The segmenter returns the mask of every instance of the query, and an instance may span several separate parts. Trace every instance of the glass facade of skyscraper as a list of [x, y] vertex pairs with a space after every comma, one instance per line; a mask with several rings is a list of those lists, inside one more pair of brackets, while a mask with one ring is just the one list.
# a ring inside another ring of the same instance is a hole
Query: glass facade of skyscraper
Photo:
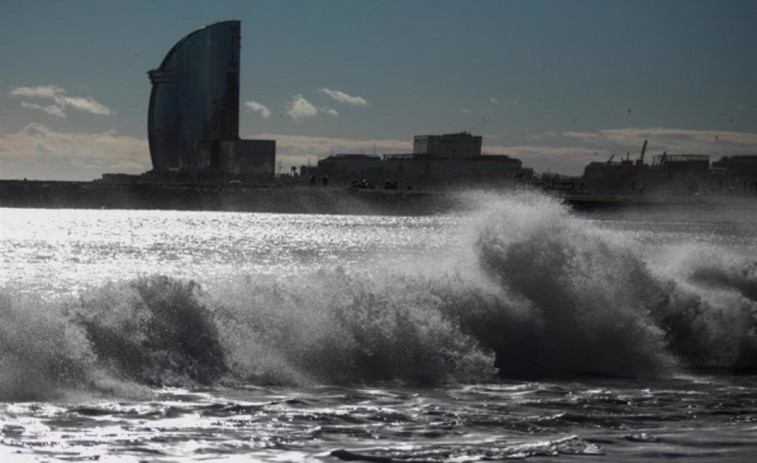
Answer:
[[[179, 171], [185, 172], [226, 171], [239, 173], [239, 165], [249, 165], [256, 156], [269, 165], [272, 174], [275, 143], [241, 143], [238, 136], [239, 116], [239, 75], [240, 21], [224, 21], [206, 27], [191, 33], [174, 45], [158, 68], [148, 72], [152, 84], [148, 120], [148, 135], [153, 168], [156, 172]], [[240, 163], [240, 156], [247, 158]]]

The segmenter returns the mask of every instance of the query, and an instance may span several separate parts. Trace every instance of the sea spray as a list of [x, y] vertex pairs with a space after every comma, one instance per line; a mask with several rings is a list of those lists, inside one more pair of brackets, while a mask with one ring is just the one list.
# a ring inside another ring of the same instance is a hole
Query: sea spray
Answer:
[[[526, 194], [521, 198], [511, 198], [493, 202], [480, 214], [481, 231], [474, 245], [482, 270], [514, 297], [520, 298], [528, 307], [530, 348], [521, 350], [517, 344], [507, 343], [499, 349], [517, 349], [532, 373], [552, 375], [577, 374], [635, 377], [663, 374], [675, 367], [675, 361], [666, 350], [664, 333], [647, 315], [656, 301], [649, 297], [648, 289], [656, 284], [643, 263], [627, 244], [588, 222], [575, 217], [559, 202], [539, 195]], [[515, 368], [512, 373], [522, 373]]]
[[81, 297], [81, 306], [74, 311], [76, 322], [85, 329], [94, 352], [101, 361], [115, 367], [116, 373], [143, 383], [158, 385], [179, 383], [185, 378], [201, 384], [211, 384], [226, 372], [225, 358], [212, 313], [203, 305], [199, 288], [192, 280], [186, 283], [163, 276], [140, 277], [126, 286], [116, 287], [110, 285]]
[[225, 312], [231, 314], [224, 330], [237, 346], [245, 345], [242, 351], [261, 355], [262, 363], [253, 358], [236, 355], [235, 365], [245, 365], [252, 377], [271, 377], [278, 371], [289, 377], [307, 378], [322, 383], [346, 383], [395, 380], [426, 384], [453, 380], [478, 381], [490, 379], [494, 372], [492, 354], [480, 350], [476, 341], [461, 330], [456, 323], [439, 310], [440, 301], [424, 288], [420, 291], [409, 276], [355, 271], [348, 273], [338, 268], [331, 270], [324, 269], [314, 274], [265, 282], [251, 282], [226, 301]]
[[757, 287], [756, 254], [747, 252], [740, 254], [717, 245], [684, 239], [664, 240], [651, 245], [641, 243], [628, 234], [601, 227], [599, 222], [579, 219], [556, 200], [525, 192], [517, 197], [486, 201], [478, 214], [479, 230], [475, 243], [482, 267], [514, 296], [521, 296], [532, 304], [532, 313], [540, 316], [545, 338], [539, 342], [543, 349], [554, 345], [556, 363], [550, 367], [550, 356], [544, 357], [546, 370], [609, 375], [634, 376], [663, 373], [678, 366], [753, 370], [757, 365], [755, 326], [757, 305], [753, 296]]
[[95, 368], [96, 358], [89, 349], [84, 330], [68, 321], [61, 312], [59, 306], [25, 295], [14, 298], [7, 294], [0, 294], [0, 401], [20, 401], [59, 397], [67, 391], [91, 388], [95, 381], [92, 372]]
[[[226, 270], [225, 278], [192, 281], [169, 275], [143, 276], [130, 281], [116, 281], [81, 292], [79, 296], [42, 301], [9, 287], [2, 290], [0, 395], [2, 399], [48, 397], [76, 389], [104, 393], [132, 390], [132, 385], [311, 384], [361, 384], [394, 381], [418, 385], [452, 382], [485, 382], [496, 378], [594, 375], [629, 377], [665, 376], [690, 367], [757, 368], [755, 325], [757, 276], [753, 253], [725, 252], [714, 244], [681, 240], [643, 241], [598, 222], [577, 217], [556, 199], [526, 192], [507, 195], [470, 194], [466, 200], [478, 204], [476, 212], [435, 224], [448, 247], [432, 246], [428, 254], [402, 258], [385, 253], [343, 266], [324, 258], [316, 270], [312, 266], [280, 274]], [[357, 219], [339, 218], [346, 228]], [[286, 235], [280, 234], [279, 246], [286, 246]], [[212, 216], [220, 225], [224, 217]]]
[[652, 315], [667, 330], [669, 347], [687, 360], [688, 365], [699, 367], [750, 370], [757, 368], [757, 299], [754, 295], [757, 284], [757, 255], [739, 254], [720, 246], [702, 246], [695, 243], [686, 242], [667, 245], [659, 251], [654, 263], [650, 264], [650, 269], [664, 285], [659, 291], [661, 303]]

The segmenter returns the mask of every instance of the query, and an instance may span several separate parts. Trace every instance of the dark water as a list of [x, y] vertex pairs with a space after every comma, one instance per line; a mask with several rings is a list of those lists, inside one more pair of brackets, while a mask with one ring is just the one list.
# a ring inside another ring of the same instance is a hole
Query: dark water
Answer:
[[757, 452], [757, 385], [751, 373], [757, 366], [757, 230], [747, 221], [723, 223], [598, 220], [577, 217], [554, 200], [532, 193], [509, 197], [478, 195], [479, 212], [455, 217], [374, 217], [180, 212], [0, 210], [0, 401], [0, 461], [23, 461], [312, 461], [473, 461], [498, 459], [632, 461], [679, 457], [701, 461], [750, 461]]
[[251, 461], [297, 461], [382, 458], [386, 461], [471, 461], [527, 457], [536, 461], [588, 460], [593, 461], [632, 461], [679, 457], [694, 458], [698, 461], [749, 461], [754, 454], [757, 404], [753, 378], [683, 378], [651, 381], [583, 380], [497, 382], [489, 384], [416, 388], [395, 386], [378, 388], [352, 387], [269, 388], [245, 387], [209, 391], [153, 390], [148, 400], [89, 400], [79, 403], [40, 403], [6, 404], [3, 408], [3, 461], [14, 461], [19, 456], [54, 457], [71, 461], [86, 461], [95, 457], [108, 459], [173, 461], [177, 459], [217, 460], [243, 456]]

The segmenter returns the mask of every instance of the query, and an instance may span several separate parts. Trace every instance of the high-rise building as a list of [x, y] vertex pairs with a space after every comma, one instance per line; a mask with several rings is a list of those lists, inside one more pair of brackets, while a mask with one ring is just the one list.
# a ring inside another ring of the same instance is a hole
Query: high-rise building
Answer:
[[173, 46], [157, 69], [148, 72], [152, 85], [148, 117], [148, 136], [153, 169], [157, 172], [222, 173], [244, 175], [273, 176], [275, 163], [275, 140], [239, 140], [240, 21], [224, 21], [202, 28], [187, 35]]

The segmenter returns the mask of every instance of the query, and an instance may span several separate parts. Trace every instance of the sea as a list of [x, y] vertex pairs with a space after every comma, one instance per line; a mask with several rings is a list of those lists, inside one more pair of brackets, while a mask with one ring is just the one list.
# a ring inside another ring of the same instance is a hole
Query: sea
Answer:
[[472, 207], [463, 212], [420, 216], [292, 214], [133, 210], [0, 209], [0, 462], [250, 462], [465, 462], [519, 459], [536, 462], [757, 461], [757, 211], [718, 221], [695, 215], [682, 220], [576, 213], [558, 199], [534, 192], [465, 193]]

